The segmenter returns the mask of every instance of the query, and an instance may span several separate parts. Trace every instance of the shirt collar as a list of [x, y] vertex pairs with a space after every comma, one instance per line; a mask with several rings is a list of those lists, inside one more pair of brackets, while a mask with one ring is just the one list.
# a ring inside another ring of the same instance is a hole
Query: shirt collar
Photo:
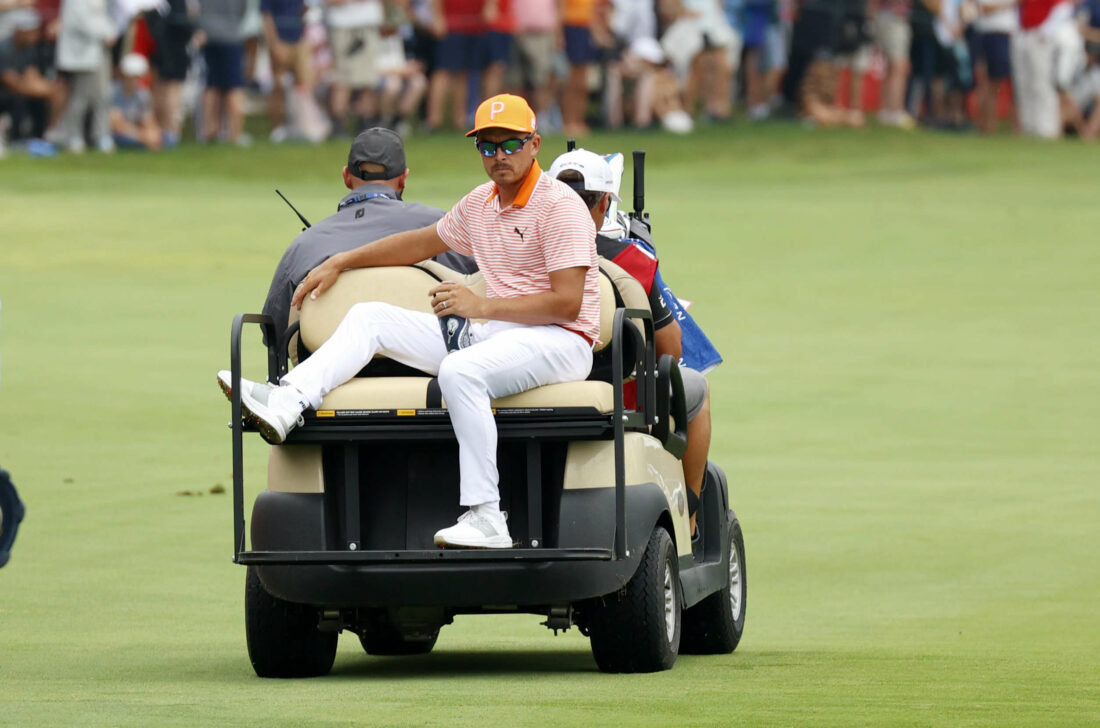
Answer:
[[[542, 172], [537, 160], [533, 160], [528, 174], [516, 195], [512, 203], [511, 207], [524, 207], [528, 202], [541, 176]], [[499, 189], [494, 182], [494, 188], [488, 199], [490, 201], [499, 196]]]

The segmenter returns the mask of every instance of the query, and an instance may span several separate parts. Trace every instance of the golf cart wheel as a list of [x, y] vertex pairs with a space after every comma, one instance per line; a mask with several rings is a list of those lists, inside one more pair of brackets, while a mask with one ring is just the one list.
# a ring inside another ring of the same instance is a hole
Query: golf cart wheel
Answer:
[[369, 620], [364, 633], [360, 635], [360, 643], [367, 654], [378, 656], [398, 656], [426, 654], [431, 652], [438, 638], [438, 630], [427, 639], [407, 639], [403, 633], [392, 625], [384, 615]]
[[338, 636], [336, 632], [325, 633], [318, 630], [319, 612], [315, 607], [290, 602], [277, 598], [265, 590], [254, 567], [249, 566], [247, 570], [245, 603], [246, 635], [249, 658], [257, 675], [261, 677], [288, 678], [322, 676], [330, 671], [335, 658]]
[[686, 654], [727, 654], [733, 652], [741, 638], [744, 630], [747, 596], [745, 550], [742, 530], [736, 517], [731, 512], [729, 530], [729, 557], [727, 564], [728, 579], [722, 589], [710, 595], [693, 607], [684, 611], [682, 651]]
[[654, 672], [671, 668], [678, 654], [681, 628], [681, 596], [676, 554], [672, 540], [664, 528], [659, 526], [654, 529], [636, 572], [627, 584], [618, 592], [595, 601], [588, 627], [594, 656], [600, 671], [616, 673]]

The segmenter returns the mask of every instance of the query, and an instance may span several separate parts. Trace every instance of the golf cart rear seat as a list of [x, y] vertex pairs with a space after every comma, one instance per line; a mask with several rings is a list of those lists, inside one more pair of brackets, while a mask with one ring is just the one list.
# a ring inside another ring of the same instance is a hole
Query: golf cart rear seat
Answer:
[[[414, 310], [430, 312], [429, 291], [442, 280], [456, 280], [470, 287], [480, 295], [484, 295], [485, 285], [480, 272], [465, 277], [431, 260], [416, 266], [349, 270], [342, 274], [332, 289], [316, 300], [306, 300], [299, 321], [301, 343], [308, 350], [316, 350], [332, 334], [353, 305], [366, 301], [383, 301]], [[359, 417], [372, 413], [376, 416], [399, 411], [445, 409], [446, 404], [434, 379], [424, 373], [417, 376], [376, 376], [375, 371], [386, 368], [385, 364], [365, 369], [366, 376], [356, 377], [328, 394], [317, 409], [317, 418], [336, 418]], [[550, 408], [567, 408], [570, 414], [581, 414], [578, 409], [606, 415], [613, 410], [612, 386], [608, 380], [550, 385], [496, 400], [492, 404], [499, 410], [537, 410], [545, 416]], [[609, 278], [601, 274], [601, 331], [606, 333], [601, 338], [611, 339], [616, 297]], [[606, 347], [602, 341], [597, 352]], [[418, 374], [408, 369], [407, 374]]]
[[[679, 458], [683, 448], [682, 392], [678, 368], [672, 357], [656, 362], [652, 319], [646, 294], [639, 283], [619, 266], [600, 258], [600, 330], [591, 373], [586, 381], [544, 386], [492, 401], [501, 437], [552, 435], [571, 439], [611, 439], [616, 426], [652, 434]], [[453, 432], [436, 378], [377, 355], [356, 377], [327, 394], [318, 408], [304, 412], [305, 425], [290, 432], [286, 442], [291, 444], [400, 438], [409, 433], [416, 439], [453, 439]], [[336, 330], [352, 305], [380, 300], [414, 310], [430, 312], [429, 291], [444, 280], [461, 282], [482, 295], [486, 287], [480, 273], [465, 276], [431, 260], [408, 266], [346, 270], [323, 296], [304, 301], [300, 315], [293, 311], [289, 328], [278, 336], [268, 316], [241, 313], [234, 321], [231, 345], [233, 383], [239, 382], [242, 327], [246, 322], [259, 324], [269, 342], [278, 342], [268, 348], [268, 380], [276, 383], [292, 363], [320, 347]], [[636, 407], [623, 407], [624, 384], [637, 375]]]

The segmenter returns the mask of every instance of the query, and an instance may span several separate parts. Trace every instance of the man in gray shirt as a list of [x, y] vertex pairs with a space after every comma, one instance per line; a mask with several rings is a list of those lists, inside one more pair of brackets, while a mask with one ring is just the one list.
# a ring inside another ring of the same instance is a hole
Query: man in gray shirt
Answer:
[[[275, 271], [263, 312], [273, 317], [276, 330], [280, 334], [287, 329], [291, 298], [297, 286], [312, 269], [334, 254], [354, 249], [392, 234], [422, 228], [439, 220], [445, 211], [417, 203], [405, 202], [401, 199], [409, 173], [401, 137], [390, 129], [375, 127], [359, 134], [352, 143], [347, 164], [342, 173], [345, 186], [351, 191], [339, 203], [337, 212], [303, 231], [288, 248]], [[434, 259], [461, 273], [472, 273], [478, 268], [472, 259], [453, 252], [447, 252]]]

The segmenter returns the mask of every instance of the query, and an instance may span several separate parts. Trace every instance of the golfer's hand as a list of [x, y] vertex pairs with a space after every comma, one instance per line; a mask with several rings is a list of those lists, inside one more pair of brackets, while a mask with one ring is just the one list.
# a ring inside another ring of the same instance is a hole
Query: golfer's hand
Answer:
[[457, 283], [445, 281], [429, 292], [433, 312], [439, 317], [450, 315], [456, 315], [468, 318], [484, 318], [483, 312], [484, 299], [474, 293], [467, 287]]
[[314, 268], [299, 285], [294, 294], [291, 303], [294, 308], [300, 309], [302, 302], [308, 294], [311, 300], [316, 298], [334, 285], [342, 270], [342, 266], [335, 259], [335, 255]]

